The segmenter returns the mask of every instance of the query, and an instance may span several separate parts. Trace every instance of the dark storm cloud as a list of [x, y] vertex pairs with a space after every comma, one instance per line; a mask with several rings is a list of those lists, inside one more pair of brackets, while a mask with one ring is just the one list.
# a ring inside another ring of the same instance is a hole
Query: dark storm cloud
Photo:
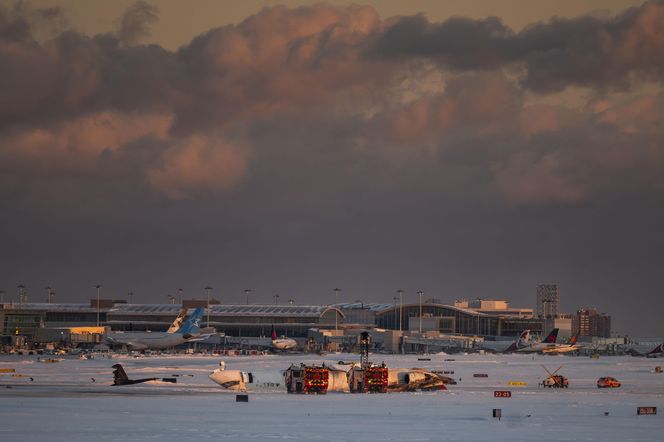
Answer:
[[[298, 290], [298, 302], [324, 287], [346, 284], [348, 296], [381, 301], [402, 284], [427, 287], [447, 300], [455, 296], [494, 296], [497, 289], [519, 304], [531, 305], [531, 290], [537, 282], [559, 280], [581, 299], [571, 307], [599, 299], [586, 293], [603, 277], [625, 288], [611, 268], [640, 264], [629, 272], [645, 299], [655, 299], [658, 253], [664, 216], [659, 206], [664, 174], [664, 99], [660, 91], [618, 96], [605, 86], [639, 85], [637, 75], [660, 73], [662, 4], [650, 3], [612, 18], [555, 19], [514, 33], [496, 18], [478, 20], [458, 18], [432, 24], [422, 16], [384, 20], [371, 7], [314, 5], [293, 9], [280, 6], [266, 9], [240, 23], [209, 30], [176, 51], [138, 43], [157, 13], [147, 3], [136, 3], [120, 19], [118, 33], [88, 36], [69, 29], [41, 39], [50, 15], [21, 7], [0, 9], [0, 219], [7, 278], [22, 282], [42, 278], [80, 290], [77, 300], [97, 281], [114, 279], [147, 292], [172, 286], [209, 284], [241, 292], [249, 280], [258, 291]], [[593, 98], [574, 108], [550, 103], [528, 92], [557, 90], [567, 85], [582, 85]], [[310, 302], [324, 302], [323, 296], [311, 295]]]
[[514, 32], [495, 17], [479, 20], [453, 18], [441, 23], [431, 23], [423, 15], [397, 19], [377, 39], [369, 55], [381, 57], [430, 57], [451, 69], [491, 69], [516, 63], [524, 68], [523, 83], [526, 88], [541, 92], [560, 90], [569, 85], [597, 87], [627, 87], [631, 74], [637, 73], [662, 81], [664, 77], [664, 42], [661, 37], [661, 30], [664, 26], [664, 2], [651, 1], [638, 8], [633, 8], [615, 17], [584, 16], [575, 18], [553, 18], [548, 22], [531, 25], [519, 32]]
[[[274, 129], [274, 120], [303, 131], [302, 121], [346, 121], [349, 137], [329, 150], [330, 157], [351, 158], [338, 164], [349, 165], [368, 152], [392, 165], [434, 157], [447, 177], [472, 188], [483, 185], [477, 192], [521, 203], [588, 201], [602, 192], [660, 190], [659, 179], [605, 180], [605, 176], [641, 168], [654, 178], [662, 163], [657, 146], [660, 96], [646, 96], [627, 105], [609, 101], [603, 109], [572, 112], [561, 107], [526, 104], [523, 87], [556, 89], [572, 82], [600, 89], [637, 71], [653, 70], [661, 60], [659, 28], [664, 5], [652, 2], [612, 18], [555, 19], [514, 33], [496, 18], [481, 20], [454, 18], [442, 23], [430, 23], [422, 16], [394, 19], [387, 25], [372, 8], [316, 6], [293, 9], [282, 7], [268, 8], [238, 24], [212, 29], [174, 53], [155, 45], [130, 45], [156, 17], [155, 9], [139, 1], [123, 14], [118, 35], [107, 34], [90, 37], [68, 30], [41, 44], [30, 37], [43, 18], [59, 17], [59, 11], [34, 12], [23, 6], [3, 10], [0, 61], [9, 68], [0, 71], [0, 130], [5, 146], [0, 152], [8, 169], [42, 170], [35, 165], [47, 164], [55, 176], [78, 170], [99, 174], [102, 155], [121, 159], [142, 143], [159, 146], [140, 171], [144, 185], [173, 198], [183, 199], [233, 190], [262, 158], [285, 150], [278, 139], [262, 143], [252, 128], [261, 122]], [[399, 100], [394, 92], [404, 74], [404, 64], [391, 58], [395, 55], [417, 55], [435, 58], [456, 69], [456, 75], [445, 74], [445, 90], [421, 94], [414, 100]], [[639, 143], [628, 152], [619, 148], [596, 149], [596, 144], [609, 145], [599, 135], [616, 131], [615, 140], [639, 139]], [[523, 61], [527, 72], [519, 85], [499, 68], [507, 62]], [[295, 170], [316, 152], [304, 149], [288, 165]], [[539, 143], [564, 137], [569, 140], [541, 151]], [[562, 61], [540, 71], [544, 59], [556, 56]], [[374, 59], [362, 56], [374, 41]], [[544, 75], [553, 77], [546, 87], [538, 84]], [[489, 147], [498, 138], [509, 148]], [[448, 187], [441, 184], [435, 191], [445, 195]], [[597, 67], [604, 77], [588, 73]], [[569, 152], [566, 145], [584, 145]], [[649, 126], [637, 121], [654, 121]]]
[[496, 17], [479, 20], [458, 17], [454, 17], [442, 23], [430, 23], [424, 14], [396, 19], [378, 38], [370, 54], [381, 57], [403, 57], [414, 56], [435, 57], [454, 69], [491, 69], [518, 58], [518, 53], [510, 46], [515, 37], [514, 33]]
[[52, 33], [61, 32], [66, 25], [66, 21], [64, 11], [58, 7], [54, 7], [39, 9], [34, 9], [29, 6], [29, 3], [20, 1], [12, 3], [8, 2], [0, 5], [0, 40], [22, 42], [41, 37], [44, 37]]

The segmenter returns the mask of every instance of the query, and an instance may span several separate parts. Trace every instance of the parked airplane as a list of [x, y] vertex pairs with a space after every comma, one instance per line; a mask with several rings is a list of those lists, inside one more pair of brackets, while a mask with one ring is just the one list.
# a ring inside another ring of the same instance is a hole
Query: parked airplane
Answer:
[[527, 347], [530, 335], [530, 329], [525, 329], [520, 335], [519, 339], [513, 342], [509, 347], [502, 351], [502, 353], [511, 353], [521, 348]]
[[556, 347], [556, 343], [557, 337], [559, 330], [558, 328], [554, 328], [545, 339], [539, 342], [532, 343], [522, 348], [515, 350], [515, 352], [520, 353], [531, 353], [544, 352], [548, 349], [552, 349]]
[[[118, 332], [108, 333], [104, 338], [107, 343], [114, 346], [125, 346], [129, 349], [136, 350], [156, 349], [157, 350], [171, 348], [189, 341], [198, 340], [202, 337], [199, 336], [201, 319], [203, 315], [203, 308], [197, 308], [182, 324], [176, 332]], [[170, 330], [175, 326], [181, 316], [179, 315], [169, 329]]]
[[297, 348], [297, 343], [294, 339], [285, 337], [277, 337], [274, 325], [272, 325], [271, 338], [271, 344], [272, 348], [279, 350], [289, 350]]
[[578, 334], [572, 337], [567, 344], [554, 344], [554, 346], [541, 350], [542, 353], [547, 354], [554, 354], [567, 353], [579, 350], [579, 349], [584, 347], [582, 344], [577, 344]]

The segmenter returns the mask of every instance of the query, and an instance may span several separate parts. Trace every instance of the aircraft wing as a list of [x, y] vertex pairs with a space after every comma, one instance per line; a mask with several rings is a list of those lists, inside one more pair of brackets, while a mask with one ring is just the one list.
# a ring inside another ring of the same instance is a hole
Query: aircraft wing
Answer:
[[208, 334], [203, 334], [194, 336], [189, 338], [187, 338], [186, 342], [199, 342], [204, 341], [210, 338], [210, 337], [218, 335], [217, 333], [206, 333]]

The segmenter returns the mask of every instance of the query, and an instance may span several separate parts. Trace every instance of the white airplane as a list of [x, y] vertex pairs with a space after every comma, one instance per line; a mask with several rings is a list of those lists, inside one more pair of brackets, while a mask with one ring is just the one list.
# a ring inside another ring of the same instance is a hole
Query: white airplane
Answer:
[[[109, 344], [113, 346], [125, 346], [129, 349], [134, 350], [142, 350], [151, 349], [160, 350], [174, 347], [189, 341], [201, 339], [199, 335], [201, 319], [203, 315], [203, 308], [198, 308], [183, 322], [182, 311], [178, 316], [167, 332], [115, 332], [109, 333], [104, 336], [104, 340]], [[173, 329], [179, 324], [181, 324], [174, 332]]]
[[531, 343], [524, 347], [515, 350], [516, 353], [534, 353], [545, 352], [548, 350], [553, 349], [560, 346], [560, 344], [556, 344], [557, 337], [559, 330], [558, 328], [554, 328], [545, 339], [540, 342]]
[[558, 354], [567, 353], [571, 352], [576, 351], [584, 347], [583, 345], [577, 344], [578, 334], [572, 337], [567, 344], [554, 344], [554, 347], [546, 348], [540, 351], [545, 354]]
[[210, 379], [224, 388], [224, 389], [238, 391], [247, 391], [247, 384], [253, 383], [253, 377], [252, 373], [248, 373], [240, 370], [226, 370], [225, 363], [224, 361], [219, 361], [219, 368], [214, 370], [209, 376]]
[[294, 339], [285, 337], [284, 336], [278, 337], [275, 330], [274, 325], [272, 325], [271, 338], [271, 345], [273, 349], [280, 350], [289, 350], [297, 348], [297, 343]]
[[279, 371], [271, 370], [262, 370], [258, 372], [247, 372], [239, 370], [227, 370], [225, 361], [220, 361], [217, 369], [210, 373], [209, 378], [226, 390], [237, 391], [273, 391], [276, 389], [283, 388], [283, 379]]

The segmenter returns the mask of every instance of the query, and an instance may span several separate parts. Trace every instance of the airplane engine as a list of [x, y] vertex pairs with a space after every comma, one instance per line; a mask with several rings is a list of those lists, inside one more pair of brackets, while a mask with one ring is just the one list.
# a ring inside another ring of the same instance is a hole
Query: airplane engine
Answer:
[[419, 372], [414, 372], [410, 372], [405, 374], [404, 379], [404, 383], [409, 385], [412, 384], [418, 384], [426, 380], [427, 380], [427, 376], [423, 373]]
[[391, 369], [388, 373], [388, 385], [406, 385], [423, 381], [427, 378], [425, 373], [419, 371], [415, 371], [411, 369]]

